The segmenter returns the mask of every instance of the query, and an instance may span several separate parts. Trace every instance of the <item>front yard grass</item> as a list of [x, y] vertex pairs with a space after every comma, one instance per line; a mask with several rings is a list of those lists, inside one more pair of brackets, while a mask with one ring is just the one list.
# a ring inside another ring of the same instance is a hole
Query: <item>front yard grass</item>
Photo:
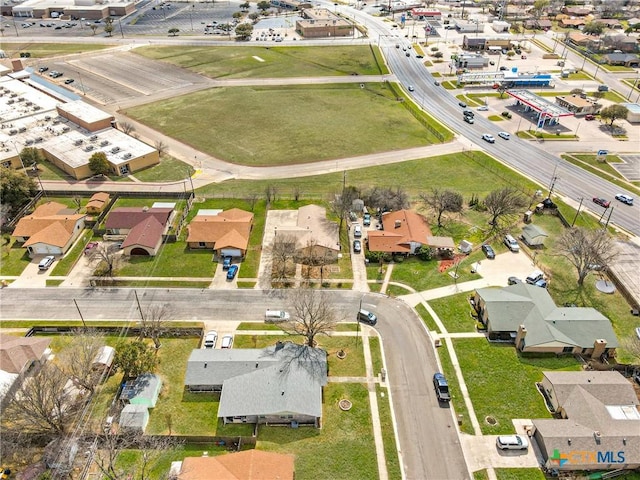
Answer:
[[475, 319], [470, 315], [471, 311], [471, 307], [468, 300], [470, 293], [465, 292], [458, 294], [429, 301], [428, 303], [433, 309], [449, 333], [464, 332], [475, 332]]
[[134, 53], [156, 60], [160, 60], [214, 78], [261, 78], [294, 77], [342, 76], [354, 74], [363, 75], [379, 75], [389, 73], [383, 61], [377, 58], [376, 48], [369, 46], [353, 46], [279, 47], [275, 46], [261, 47], [164, 47], [150, 46], [134, 49]]
[[[448, 273], [455, 271], [455, 267], [451, 267], [443, 272], [439, 272], [438, 268], [439, 262], [435, 260], [424, 261], [412, 256], [399, 263], [395, 263], [393, 269], [391, 276], [391, 281], [402, 283], [411, 286], [417, 291], [421, 291], [444, 286], [453, 285], [456, 280]], [[474, 261], [471, 255], [462, 259], [458, 268], [458, 282], [460, 283], [481, 278], [479, 274], [472, 274], [470, 266]], [[403, 291], [402, 294], [410, 293], [407, 291]]]
[[640, 194], [640, 188], [626, 180], [614, 167], [609, 164], [614, 163], [621, 163], [622, 161], [617, 155], [607, 155], [607, 162], [597, 162], [596, 155], [576, 154], [565, 154], [560, 156], [569, 162], [582, 168], [594, 174], [623, 188], [633, 190], [636, 194]]
[[178, 277], [213, 278], [217, 264], [212, 262], [212, 252], [207, 250], [189, 249], [185, 241], [178, 241], [174, 243], [165, 243], [161, 248], [159, 254], [154, 257], [148, 256], [133, 256], [122, 262], [117, 272], [117, 276], [128, 277]]
[[133, 177], [142, 182], [170, 182], [189, 179], [195, 172], [195, 169], [190, 165], [175, 158], [167, 155], [162, 155], [160, 163], [140, 171], [131, 174]]
[[[378, 478], [378, 473], [367, 387], [363, 384], [351, 383], [329, 383], [324, 391], [323, 420], [322, 430], [304, 427], [296, 429], [259, 426], [257, 449], [292, 454], [296, 456], [296, 480], [317, 480], [320, 471], [323, 478], [347, 480]], [[354, 406], [348, 411], [343, 411], [337, 406], [340, 399], [349, 399]]]
[[380, 416], [380, 420], [388, 478], [391, 479], [400, 480], [402, 477], [396, 445], [395, 433], [393, 427], [393, 421], [391, 413], [388, 390], [377, 384], [376, 387], [378, 410]]
[[31, 261], [25, 248], [8, 234], [2, 234], [2, 242], [0, 264], [0, 275], [5, 276], [19, 276]]
[[[542, 372], [548, 370], [578, 371], [582, 367], [572, 356], [562, 357], [553, 356], [537, 358], [519, 356], [512, 344], [490, 343], [485, 338], [453, 339], [454, 346], [475, 411], [484, 434], [504, 434], [515, 433], [511, 418], [551, 418], [543, 400], [534, 383], [542, 380]], [[496, 425], [491, 425], [484, 420], [488, 417], [493, 417], [496, 421]]]
[[[213, 88], [129, 109], [126, 114], [197, 149], [232, 163], [255, 166], [289, 165], [335, 159], [428, 145], [437, 141], [402, 104], [387, 84], [367, 83], [364, 89], [358, 84], [291, 85], [285, 87], [259, 86]], [[201, 135], [202, 130], [214, 131], [216, 135]], [[237, 125], [243, 125], [242, 131], [251, 133], [239, 135]], [[217, 111], [213, 117], [210, 111]], [[240, 135], [243, 141], [237, 142]]]
[[462, 416], [462, 421], [459, 427], [461, 432], [473, 435], [474, 433], [473, 425], [471, 423], [469, 413], [464, 400], [460, 387], [448, 350], [446, 342], [442, 342], [442, 344], [437, 350], [442, 368], [449, 385], [452, 402], [457, 417]]
[[52, 276], [65, 276], [69, 274], [81, 255], [82, 255], [87, 244], [92, 236], [92, 232], [89, 230], [85, 230], [76, 241], [75, 245], [64, 255], [64, 257], [57, 261], [52, 271]]
[[496, 468], [495, 470], [496, 476], [498, 480], [544, 480], [547, 478], [542, 471], [538, 468]]

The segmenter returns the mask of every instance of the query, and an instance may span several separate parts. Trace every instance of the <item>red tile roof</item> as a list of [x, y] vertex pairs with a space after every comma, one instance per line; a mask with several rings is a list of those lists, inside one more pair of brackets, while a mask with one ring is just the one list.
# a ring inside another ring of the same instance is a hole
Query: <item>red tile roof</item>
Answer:
[[431, 236], [431, 232], [427, 223], [424, 217], [410, 210], [399, 210], [401, 211], [391, 212], [383, 215], [382, 220], [384, 231], [368, 231], [368, 247], [370, 251], [395, 252], [400, 252], [407, 253], [411, 251], [411, 243], [426, 244], [428, 236]]

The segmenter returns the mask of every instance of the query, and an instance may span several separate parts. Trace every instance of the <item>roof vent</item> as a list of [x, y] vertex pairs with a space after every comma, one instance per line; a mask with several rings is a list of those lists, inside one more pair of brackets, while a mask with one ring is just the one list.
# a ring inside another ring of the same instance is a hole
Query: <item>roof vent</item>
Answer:
[[395, 220], [395, 228], [400, 228], [401, 226], [401, 220]]

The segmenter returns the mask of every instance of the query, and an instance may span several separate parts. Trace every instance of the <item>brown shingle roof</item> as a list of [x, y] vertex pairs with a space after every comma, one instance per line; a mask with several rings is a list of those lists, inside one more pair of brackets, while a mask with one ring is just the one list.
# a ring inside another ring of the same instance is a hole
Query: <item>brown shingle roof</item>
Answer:
[[33, 337], [20, 337], [4, 334], [0, 334], [0, 370], [12, 373], [21, 373], [24, 367], [29, 363], [34, 360], [40, 359], [51, 342], [51, 338]]
[[98, 192], [91, 197], [85, 208], [88, 210], [102, 210], [107, 203], [109, 202], [110, 198], [109, 194], [104, 192]]
[[293, 456], [251, 449], [244, 451], [212, 457], [186, 457], [183, 461], [181, 471], [178, 478], [180, 480], [294, 480], [294, 461]]
[[130, 229], [150, 216], [155, 217], [165, 227], [173, 210], [172, 208], [152, 208], [146, 209], [142, 207], [120, 207], [113, 210], [109, 215], [105, 224], [105, 228], [110, 229]]
[[74, 228], [78, 220], [85, 215], [76, 215], [77, 218], [54, 221], [41, 230], [30, 236], [23, 246], [25, 247], [39, 243], [43, 243], [59, 247], [64, 247], [70, 240], [73, 234]]
[[17, 224], [12, 236], [28, 238], [25, 246], [40, 242], [62, 247], [67, 244], [73, 234], [77, 222], [85, 216], [84, 214], [78, 214], [74, 213], [64, 205], [56, 202], [48, 202], [38, 207], [31, 215], [23, 217]]
[[155, 248], [161, 238], [164, 227], [154, 216], [148, 216], [148, 217], [133, 227], [122, 244], [123, 249], [134, 245], [138, 245], [151, 248]]
[[411, 251], [410, 244], [412, 242], [426, 245], [427, 237], [432, 235], [427, 223], [424, 217], [410, 210], [400, 210], [395, 212], [391, 212], [383, 215], [382, 220], [384, 232], [370, 231], [368, 235], [369, 241], [369, 250], [374, 251], [399, 252], [407, 252]]
[[402, 235], [391, 232], [373, 230], [368, 232], [368, 248], [370, 251], [393, 252], [406, 253], [410, 252], [410, 246], [406, 243], [403, 244], [403, 237]]
[[231, 247], [246, 250], [248, 243], [254, 214], [235, 208], [213, 215], [199, 215], [193, 218], [188, 227], [188, 231], [187, 242], [214, 242], [216, 249]]

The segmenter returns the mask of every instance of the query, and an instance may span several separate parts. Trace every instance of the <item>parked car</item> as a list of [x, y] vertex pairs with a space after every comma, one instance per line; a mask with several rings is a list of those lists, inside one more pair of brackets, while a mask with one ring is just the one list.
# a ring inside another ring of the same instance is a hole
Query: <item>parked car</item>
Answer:
[[224, 271], [229, 270], [232, 261], [232, 257], [228, 256], [224, 256], [223, 261], [223, 269]]
[[359, 240], [354, 240], [353, 243], [353, 249], [354, 253], [361, 253], [362, 248], [361, 241]]
[[588, 114], [584, 117], [586, 121], [592, 121], [596, 119], [595, 115], [591, 114]]
[[363, 218], [363, 225], [366, 226], [370, 226], [371, 222], [371, 215], [368, 213], [364, 213]]
[[506, 140], [509, 140], [510, 138], [510, 134], [507, 132], [502, 131], [498, 133], [498, 136]]
[[495, 253], [493, 249], [490, 245], [486, 244], [483, 244], [481, 248], [485, 255], [488, 259], [495, 259]]
[[527, 450], [529, 445], [527, 438], [521, 435], [505, 435], [497, 437], [496, 442], [497, 448], [504, 450]]
[[483, 134], [482, 137], [482, 139], [490, 143], [495, 143], [495, 138], [490, 134]]
[[38, 71], [41, 73], [43, 73], [49, 70], [49, 68], [45, 66], [43, 66], [38, 69]]
[[522, 283], [522, 280], [514, 276], [512, 276], [508, 278], [508, 285], [513, 285]]
[[210, 330], [206, 335], [203, 344], [203, 348], [209, 349], [210, 348], [215, 348], [215, 346], [217, 342], [218, 335], [216, 331], [214, 330]]
[[593, 202], [605, 208], [609, 208], [611, 202], [603, 198], [597, 197], [592, 198]]
[[238, 271], [239, 267], [236, 265], [231, 265], [227, 271], [227, 277], [226, 275], [227, 280], [233, 280]]
[[440, 372], [436, 372], [433, 377], [433, 382], [436, 394], [438, 401], [443, 402], [449, 402], [451, 399], [448, 383], [444, 375]]
[[64, 83], [65, 84], [70, 84], [74, 82], [74, 79], [70, 78], [69, 78], [65, 80]]
[[479, 107], [476, 109], [479, 111], [488, 111], [489, 109], [487, 105], [483, 105]]
[[39, 270], [48, 270], [48, 268], [52, 265], [55, 260], [55, 256], [46, 256], [40, 261], [38, 266]]
[[354, 229], [354, 236], [355, 238], [359, 238], [362, 237], [362, 226], [358, 224], [355, 224], [353, 225]]
[[507, 69], [507, 67], [505, 66], [500, 66], [499, 70], [502, 71], [506, 71]]
[[90, 242], [85, 246], [84, 253], [86, 256], [92, 249], [96, 248], [99, 244], [99, 242]]
[[509, 234], [507, 234], [506, 236], [505, 234], [503, 241], [504, 243], [510, 251], [515, 252], [519, 252], [519, 245], [513, 236]]
[[374, 314], [366, 310], [362, 309], [360, 309], [357, 318], [358, 322], [366, 323], [373, 326], [376, 325], [377, 321], [377, 316]]
[[544, 273], [539, 270], [535, 270], [530, 274], [529, 274], [525, 280], [527, 284], [534, 285], [543, 288], [547, 288], [547, 282], [544, 277]]
[[281, 310], [266, 310], [265, 315], [265, 322], [272, 323], [282, 322], [290, 320], [290, 315], [288, 312]]
[[630, 196], [625, 194], [616, 194], [615, 199], [619, 201], [628, 205], [632, 206], [633, 204], [634, 199]]
[[221, 347], [223, 349], [228, 349], [232, 348], [233, 342], [233, 335], [229, 335], [222, 336]]

